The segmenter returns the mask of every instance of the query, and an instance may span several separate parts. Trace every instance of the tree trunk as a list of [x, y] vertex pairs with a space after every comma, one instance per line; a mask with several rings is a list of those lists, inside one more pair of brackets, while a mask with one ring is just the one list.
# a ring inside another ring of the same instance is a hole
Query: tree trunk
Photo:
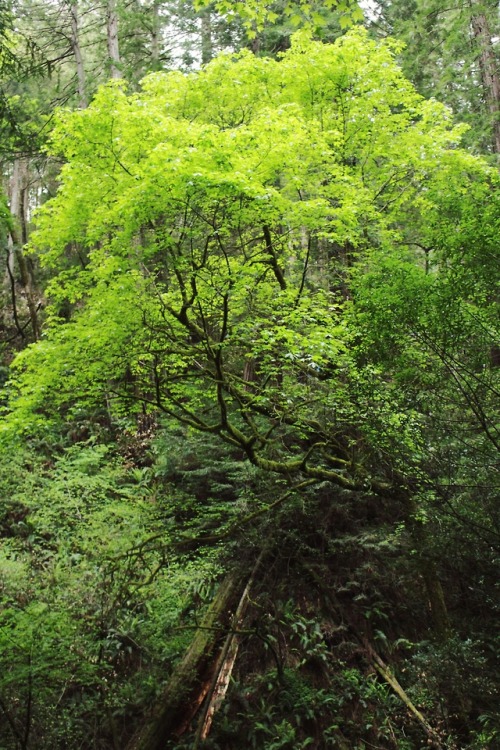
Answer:
[[485, 96], [492, 119], [493, 135], [493, 147], [496, 154], [500, 154], [500, 79], [498, 74], [497, 65], [492, 43], [491, 33], [486, 15], [482, 12], [474, 13], [475, 6], [479, 10], [476, 3], [472, 3], [472, 14], [471, 23], [473, 32], [479, 51], [479, 63], [483, 88]]
[[160, 60], [160, 50], [161, 28], [159, 9], [159, 3], [155, 0], [152, 6], [152, 17], [151, 40], [151, 68], [153, 71], [157, 71], [161, 69]]
[[[38, 340], [40, 333], [37, 313], [36, 294], [36, 287], [31, 269], [23, 251], [23, 246], [27, 241], [28, 237], [27, 224], [28, 198], [28, 164], [25, 158], [17, 158], [14, 162], [13, 172], [10, 187], [10, 210], [14, 218], [10, 231], [8, 243], [8, 258], [7, 265], [10, 278], [13, 298], [14, 316], [17, 322], [17, 303], [15, 297], [15, 264], [17, 263], [22, 287], [24, 288], [31, 326], [34, 340]], [[15, 323], [21, 333], [18, 322]]]
[[84, 110], [87, 106], [86, 91], [86, 84], [85, 73], [82, 54], [80, 44], [78, 11], [76, 0], [72, 0], [69, 7], [71, 26], [71, 43], [76, 64], [78, 88], [79, 108]]
[[210, 62], [213, 56], [212, 22], [210, 9], [208, 8], [201, 12], [201, 37], [202, 59], [202, 64], [204, 65]]
[[118, 17], [115, 0], [108, 0], [107, 11], [107, 36], [108, 56], [110, 63], [110, 74], [112, 79], [118, 79], [122, 77], [120, 69], [120, 60], [118, 36]]

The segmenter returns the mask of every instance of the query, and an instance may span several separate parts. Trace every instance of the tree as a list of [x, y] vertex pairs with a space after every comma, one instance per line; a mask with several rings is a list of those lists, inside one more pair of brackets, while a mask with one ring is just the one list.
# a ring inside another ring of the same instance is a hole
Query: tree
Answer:
[[[51, 126], [52, 113], [57, 105], [85, 108], [99, 83], [106, 80], [111, 72], [114, 77], [126, 74], [135, 82], [149, 69], [148, 61], [154, 56], [153, 65], [158, 70], [165, 62], [166, 57], [157, 9], [132, 8], [110, 7], [102, 34], [103, 14], [98, 6], [74, 2], [48, 3], [27, 0], [12, 7], [5, 5], [0, 14], [1, 44], [0, 71], [0, 128], [2, 135], [2, 176], [13, 216], [9, 240], [2, 255], [1, 272], [4, 279], [4, 314], [5, 327], [2, 337], [7, 344], [6, 358], [10, 347], [19, 348], [40, 334], [39, 313], [42, 301], [33, 264], [24, 255], [23, 247], [28, 240], [31, 214], [35, 206], [44, 201], [54, 188], [55, 176], [58, 166], [44, 155], [44, 145]], [[118, 49], [118, 17], [119, 13], [123, 34], [121, 59]], [[148, 22], [151, 15], [155, 21], [153, 38], [149, 39]]]
[[[414, 514], [419, 472], [411, 456], [419, 434], [418, 419], [371, 362], [360, 368], [351, 343], [358, 333], [346, 326], [350, 269], [364, 267], [369, 247], [389, 248], [396, 242], [416, 241], [424, 233], [433, 189], [463, 170], [490, 178], [487, 169], [463, 152], [449, 149], [462, 131], [451, 126], [449, 114], [440, 104], [424, 101], [404, 79], [394, 63], [392, 45], [370, 43], [362, 31], [354, 31], [332, 46], [318, 45], [302, 34], [280, 63], [243, 54], [236, 62], [224, 55], [198, 75], [153, 76], [144, 83], [144, 93], [130, 97], [117, 85], [102, 89], [91, 108], [79, 114], [61, 116], [54, 141], [69, 161], [63, 170], [64, 189], [41, 213], [35, 244], [45, 263], [60, 269], [50, 288], [53, 322], [45, 340], [18, 359], [19, 396], [13, 418], [45, 414], [107, 397], [114, 417], [141, 404], [208, 434], [217, 434], [259, 468], [282, 475], [298, 489], [325, 480], [352, 492], [370, 491], [401, 503], [407, 516]], [[441, 633], [448, 628], [440, 592], [432, 603]], [[64, 323], [57, 311], [77, 304], [70, 324]], [[94, 363], [82, 382], [79, 359]], [[393, 456], [386, 465], [381, 451]]]
[[[475, 538], [482, 545], [481, 574], [492, 576], [498, 517], [493, 504], [498, 466], [498, 367], [491, 357], [499, 332], [496, 263], [499, 181], [497, 171], [457, 146], [462, 132], [445, 107], [418, 95], [394, 62], [398, 44], [372, 42], [360, 28], [331, 45], [321, 45], [302, 32], [278, 62], [248, 53], [222, 55], [196, 74], [156, 73], [144, 80], [142, 92], [128, 94], [124, 81], [109, 82], [86, 110], [59, 113], [51, 148], [65, 161], [58, 196], [40, 209], [31, 246], [51, 276], [49, 322], [42, 338], [18, 356], [9, 385], [10, 407], [2, 424], [2, 436], [44, 437], [54, 427], [67, 430], [95, 412], [115, 429], [140, 414], [164, 419], [170, 430], [165, 462], [177, 437], [171, 424], [182, 425], [186, 442], [193, 432], [228, 446], [230, 460], [274, 481], [251, 513], [233, 506], [228, 520], [179, 539], [159, 532], [159, 544], [188, 550], [242, 536], [240, 530], [257, 526], [251, 550], [304, 549], [303, 530], [307, 526], [309, 544], [330, 551], [337, 546], [391, 547], [389, 538], [358, 538], [361, 510], [368, 505], [375, 524], [385, 517], [405, 539], [403, 558], [413, 580], [422, 581], [433, 624], [431, 635], [436, 655], [455, 647], [451, 629], [462, 625], [457, 606], [449, 615], [448, 601], [460, 602], [451, 568], [459, 553], [445, 560], [439, 545]], [[233, 604], [234, 578], [231, 572], [204, 621], [207, 629], [173, 674], [171, 685], [188, 682], [213, 642], [219, 611]], [[161, 699], [155, 722], [137, 739], [140, 747], [156, 748], [168, 741], [168, 723], [179, 704]], [[321, 524], [322, 515], [349, 504], [355, 541], [343, 538], [341, 513], [338, 528]], [[458, 686], [460, 722], [469, 720], [464, 688]], [[392, 684], [383, 660], [373, 660], [387, 684]], [[238, 567], [235, 552], [227, 554], [228, 567]], [[358, 642], [364, 643], [359, 627], [350, 624]], [[283, 679], [282, 662], [276, 657], [277, 679]], [[444, 572], [449, 587], [445, 596], [440, 580]], [[309, 564], [308, 580], [318, 580]], [[479, 494], [489, 481], [485, 501]]]
[[493, 146], [495, 153], [500, 154], [500, 79], [497, 68], [498, 64], [493, 46], [492, 35], [485, 10], [479, 2], [471, 2], [471, 24], [479, 55], [479, 65], [485, 101], [491, 114], [491, 125], [493, 132]]
[[69, 5], [69, 10], [71, 22], [71, 42], [73, 50], [77, 72], [79, 104], [80, 108], [85, 108], [87, 104], [86, 89], [86, 76], [80, 41], [80, 31], [78, 10], [78, 6], [76, 0]]
[[404, 41], [406, 46], [401, 56], [404, 71], [424, 96], [434, 96], [453, 108], [458, 117], [472, 126], [466, 141], [474, 148], [479, 148], [485, 152], [497, 152], [498, 108], [497, 54], [493, 40], [498, 30], [498, 16], [496, 3], [467, 0], [454, 0], [446, 5], [432, 0], [417, 0], [411, 3], [393, 1], [377, 3], [378, 9], [377, 19], [371, 24], [377, 33], [391, 34]]

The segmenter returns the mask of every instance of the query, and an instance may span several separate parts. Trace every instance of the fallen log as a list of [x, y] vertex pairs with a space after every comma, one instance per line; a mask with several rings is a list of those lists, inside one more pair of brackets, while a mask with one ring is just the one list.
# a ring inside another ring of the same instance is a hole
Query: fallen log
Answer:
[[226, 694], [237, 657], [239, 648], [239, 636], [238, 631], [243, 621], [249, 602], [250, 593], [265, 553], [261, 552], [256, 562], [242, 594], [232, 619], [231, 628], [227, 635], [219, 656], [207, 697], [199, 722], [194, 744], [192, 750], [197, 750], [202, 742], [207, 738], [216, 712], [220, 707]]
[[[362, 646], [375, 672], [381, 676], [405, 705], [410, 713], [416, 720], [427, 736], [429, 745], [438, 750], [442, 747], [439, 736], [423, 715], [412, 702], [406, 692], [392, 673], [390, 669], [384, 662], [371, 645], [367, 638], [359, 635], [356, 625], [350, 622], [348, 617], [347, 622], [350, 632], [354, 637]], [[304, 563], [304, 566], [333, 612], [338, 608], [335, 601], [335, 597], [322, 580], [312, 566]]]
[[214, 654], [224, 637], [227, 626], [231, 621], [231, 608], [241, 592], [243, 575], [238, 572], [232, 572], [222, 581], [212, 602], [195, 632], [192, 642], [186, 653], [174, 670], [163, 691], [162, 695], [152, 713], [145, 723], [134, 735], [128, 743], [126, 750], [164, 750], [168, 742], [180, 736], [195, 714], [210, 688], [213, 679], [214, 661]]
[[383, 678], [401, 700], [420, 725], [434, 748], [440, 748], [442, 747], [438, 733], [434, 730], [419, 710], [415, 706], [407, 694], [389, 668], [383, 661], [366, 640], [364, 640], [364, 644], [371, 656], [373, 661], [373, 665], [377, 673], [383, 677]]

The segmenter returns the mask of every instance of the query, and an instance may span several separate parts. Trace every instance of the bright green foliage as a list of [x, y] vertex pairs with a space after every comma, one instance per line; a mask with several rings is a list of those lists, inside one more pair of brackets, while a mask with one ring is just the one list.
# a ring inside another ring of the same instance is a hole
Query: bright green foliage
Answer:
[[[394, 698], [387, 688], [346, 664], [313, 687], [307, 669], [328, 668], [345, 614], [352, 653], [360, 653], [359, 632], [390, 652], [399, 648], [398, 616], [406, 624], [403, 650], [412, 648], [428, 627], [428, 599], [436, 616], [437, 568], [450, 583], [453, 623], [472, 642], [463, 651], [473, 668], [484, 663], [484, 622], [466, 627], [460, 613], [465, 599], [456, 584], [455, 565], [483, 621], [498, 611], [487, 598], [497, 585], [498, 511], [498, 274], [496, 273], [499, 179], [497, 172], [457, 146], [464, 128], [454, 126], [449, 111], [435, 101], [424, 101], [395, 65], [396, 43], [373, 43], [357, 28], [332, 45], [319, 45], [301, 31], [280, 60], [224, 54], [195, 75], [155, 73], [144, 80], [141, 93], [128, 94], [123, 81], [101, 88], [91, 107], [78, 113], [59, 112], [51, 149], [64, 160], [58, 196], [39, 211], [32, 247], [50, 275], [48, 323], [42, 340], [17, 356], [2, 424], [3, 452], [15, 438], [50, 437], [56, 428], [68, 435], [93, 418], [108, 429], [129, 430], [138, 414], [161, 422], [150, 463], [129, 470], [97, 444], [66, 449], [52, 464], [48, 482], [42, 465], [25, 478], [13, 460], [13, 482], [25, 481], [18, 497], [6, 483], [4, 525], [11, 538], [2, 564], [13, 583], [6, 598], [21, 597], [24, 609], [7, 612], [3, 633], [18, 632], [19, 656], [7, 678], [24, 699], [8, 708], [15, 725], [22, 724], [19, 705], [26, 705], [26, 657], [31, 653], [29, 622], [58, 633], [40, 654], [40, 669], [51, 662], [59, 638], [72, 656], [76, 637], [84, 641], [82, 667], [66, 657], [85, 699], [99, 683], [87, 714], [131, 706], [135, 678], [121, 682], [127, 636], [151, 652], [153, 667], [177, 654], [175, 640], [157, 635], [180, 619], [191, 594], [205, 602], [220, 567], [219, 555], [167, 560], [165, 551], [221, 542], [227, 559], [252, 558], [264, 546], [282, 575], [271, 585], [272, 567], [258, 580], [251, 647], [267, 648], [266, 672], [282, 682], [256, 680], [249, 714], [255, 746], [305, 743], [312, 711], [333, 742], [343, 742], [339, 722], [353, 746], [360, 738], [356, 722], [348, 723], [360, 702], [378, 722], [363, 729], [367, 742], [401, 745], [409, 734], [390, 725]], [[464, 671], [455, 666], [446, 645], [419, 648], [410, 676], [415, 696], [438, 706], [441, 693], [449, 696], [445, 731], [468, 720]], [[493, 711], [495, 697], [489, 679], [474, 683], [474, 710]], [[37, 682], [42, 704], [55, 705], [61, 663], [55, 657], [47, 696]], [[326, 612], [324, 621], [312, 609], [311, 582]], [[452, 664], [455, 676], [447, 694], [438, 678]], [[68, 589], [76, 617], [76, 632], [63, 603]], [[117, 668], [115, 687], [103, 689], [110, 670]], [[152, 684], [139, 678], [143, 706]], [[419, 669], [433, 669], [433, 680], [423, 681]], [[300, 676], [289, 680], [287, 668], [300, 666]], [[417, 728], [405, 746], [421, 744]], [[247, 730], [241, 714], [231, 731]], [[446, 622], [438, 633], [446, 640], [450, 631]], [[35, 591], [27, 590], [34, 566]]]
[[[89, 110], [75, 114], [61, 113], [53, 137], [54, 146], [67, 160], [58, 197], [38, 214], [39, 229], [33, 241], [45, 265], [59, 270], [49, 288], [52, 322], [44, 340], [18, 358], [16, 384], [20, 389], [12, 419], [22, 428], [54, 418], [57, 409], [101, 403], [104, 395], [115, 418], [141, 401], [201, 430], [220, 434], [263, 468], [289, 452], [294, 461], [284, 471], [302, 469], [303, 451], [281, 445], [278, 424], [295, 423], [302, 440], [320, 430], [311, 461], [316, 472], [351, 487], [357, 480], [346, 476], [350, 454], [330, 455], [328, 445], [341, 422], [363, 423], [371, 412], [375, 371], [354, 371], [342, 309], [347, 270], [372, 247], [383, 249], [423, 234], [426, 217], [443, 182], [468, 171], [486, 175], [485, 167], [463, 152], [448, 150], [458, 141], [462, 129], [453, 127], [447, 110], [418, 96], [393, 62], [393, 44], [374, 44], [358, 29], [332, 45], [318, 45], [302, 32], [280, 62], [249, 55], [221, 56], [198, 75], [156, 74], [144, 80], [143, 93], [127, 96], [121, 84], [104, 87]], [[69, 325], [57, 314], [69, 306], [74, 309]], [[386, 417], [385, 395], [378, 395], [379, 408]], [[314, 412], [322, 417], [313, 430], [311, 420]], [[410, 212], [413, 223], [403, 227]], [[90, 363], [83, 374], [81, 360]]]
[[[356, 0], [328, 0], [321, 2], [306, 0], [288, 0], [285, 4], [283, 11], [289, 18], [292, 25], [296, 27], [305, 25], [320, 30], [325, 23], [323, 10], [335, 10], [342, 14], [342, 26], [346, 28], [352, 24], [363, 19], [363, 13]], [[278, 20], [278, 15], [275, 2], [263, 2], [259, 0], [251, 0], [247, 2], [241, 2], [237, 0], [216, 0], [215, 6], [220, 13], [240, 16], [248, 29], [249, 36], [255, 36], [254, 28], [261, 31], [266, 23], [271, 24]], [[199, 7], [203, 7], [209, 4], [212, 0], [198, 0], [195, 4]]]
[[[454, 126], [448, 109], [417, 94], [394, 62], [397, 44], [373, 42], [357, 28], [332, 45], [319, 45], [302, 31], [280, 60], [258, 59], [248, 53], [220, 56], [198, 74], [153, 74], [144, 80], [142, 92], [128, 95], [122, 81], [102, 88], [87, 111], [59, 114], [51, 148], [64, 159], [59, 195], [39, 211], [32, 247], [50, 275], [48, 321], [43, 339], [18, 355], [8, 387], [9, 408], [1, 425], [6, 447], [13, 435], [40, 438], [56, 428], [67, 431], [97, 415], [111, 428], [131, 426], [139, 413], [167, 420], [155, 444], [153, 467], [137, 469], [138, 480], [152, 494], [165, 483], [154, 521], [130, 509], [131, 493], [122, 504], [115, 482], [93, 474], [100, 449], [59, 460], [53, 474], [64, 473], [69, 496], [57, 543], [71, 537], [68, 553], [99, 544], [98, 529], [108, 523], [111, 531], [105, 543], [131, 560], [118, 528], [134, 547], [158, 527], [161, 543], [190, 551], [201, 543], [222, 542], [229, 558], [241, 528], [248, 546], [264, 544], [304, 566], [304, 581], [313, 576], [319, 548], [378, 642], [390, 649], [392, 612], [405, 612], [403, 604], [385, 604], [389, 561], [394, 591], [404, 582], [413, 606], [428, 611], [413, 580], [423, 578], [436, 595], [438, 561], [451, 581], [454, 577], [440, 550], [445, 547], [474, 592], [480, 580], [494, 581], [498, 515], [494, 501], [498, 472], [498, 277], [494, 274], [498, 228], [498, 174], [457, 146], [464, 128]], [[270, 651], [285, 627], [291, 651], [274, 665], [281, 678], [297, 652], [302, 667], [327, 653], [323, 631], [308, 611], [281, 616], [277, 608], [274, 620], [262, 616], [262, 636]], [[279, 743], [279, 729], [289, 742], [306, 742], [307, 703], [295, 719], [273, 711], [254, 738]], [[387, 690], [346, 668], [341, 688], [354, 702], [374, 699], [383, 722], [392, 704]], [[50, 533], [63, 502], [55, 489], [54, 511], [29, 511], [42, 533]], [[158, 597], [179, 614], [180, 605], [166, 583]], [[367, 741], [386, 742], [388, 726], [367, 730]], [[482, 635], [471, 645], [471, 663], [482, 663]], [[465, 695], [460, 669], [448, 703]], [[437, 675], [444, 659], [433, 649], [429, 659]], [[82, 538], [74, 522], [79, 512], [87, 520]], [[312, 702], [322, 700], [321, 690], [304, 689]], [[13, 577], [22, 580], [28, 565], [22, 560]], [[414, 641], [422, 637], [411, 622], [406, 626]], [[161, 552], [146, 546], [153, 566]], [[146, 623], [136, 627], [155, 643]], [[436, 705], [439, 694], [436, 680], [430, 694]], [[162, 619], [154, 604], [153, 627]], [[338, 719], [329, 725], [335, 742]], [[124, 627], [113, 620], [105, 632]], [[418, 674], [413, 689], [424, 693]], [[207, 571], [199, 590], [206, 596]], [[325, 706], [325, 723], [334, 719]]]
[[8, 209], [7, 202], [5, 196], [0, 194], [0, 242], [5, 245], [8, 232], [10, 226], [12, 221], [12, 217]]

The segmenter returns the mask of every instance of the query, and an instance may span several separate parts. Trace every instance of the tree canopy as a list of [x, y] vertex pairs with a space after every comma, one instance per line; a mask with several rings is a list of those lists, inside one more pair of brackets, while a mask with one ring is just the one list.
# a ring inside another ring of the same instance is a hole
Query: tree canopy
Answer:
[[[394, 44], [370, 42], [365, 32], [356, 29], [331, 46], [320, 45], [301, 32], [279, 62], [247, 54], [222, 56], [197, 74], [154, 74], [144, 80], [142, 93], [128, 95], [122, 82], [103, 87], [87, 111], [60, 114], [51, 146], [64, 159], [59, 194], [38, 213], [38, 228], [31, 242], [45, 266], [57, 269], [48, 289], [52, 318], [43, 341], [22, 353], [17, 362], [15, 419], [39, 419], [106, 399], [118, 416], [138, 408], [157, 409], [203, 432], [218, 434], [261, 468], [333, 481], [347, 488], [386, 487], [380, 472], [352, 455], [348, 433], [358, 428], [373, 450], [380, 439], [373, 422], [394, 439], [405, 423], [411, 447], [415, 425], [413, 409], [400, 414], [397, 394], [377, 363], [359, 356], [370, 336], [393, 358], [404, 345], [402, 305], [410, 304], [416, 317], [433, 315], [426, 301], [458, 283], [456, 278], [442, 291], [454, 245], [452, 224], [463, 214], [464, 232], [472, 218], [470, 193], [496, 193], [497, 175], [479, 160], [456, 148], [462, 129], [453, 125], [448, 109], [417, 94], [394, 63]], [[482, 305], [480, 316], [490, 318], [491, 276], [474, 273], [475, 282], [460, 292], [461, 304]], [[369, 332], [357, 328], [356, 311], [370, 308], [385, 319]], [[467, 251], [459, 275], [478, 262]], [[83, 373], [79, 365], [82, 359], [93, 364]]]

